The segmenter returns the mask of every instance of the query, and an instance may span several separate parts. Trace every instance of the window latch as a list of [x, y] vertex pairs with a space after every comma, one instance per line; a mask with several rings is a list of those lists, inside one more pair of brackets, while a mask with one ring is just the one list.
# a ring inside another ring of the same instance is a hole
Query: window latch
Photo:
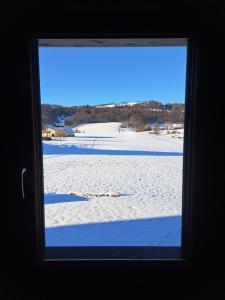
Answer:
[[24, 184], [24, 175], [27, 170], [27, 168], [22, 168], [21, 175], [21, 185], [22, 195], [23, 199], [25, 199]]

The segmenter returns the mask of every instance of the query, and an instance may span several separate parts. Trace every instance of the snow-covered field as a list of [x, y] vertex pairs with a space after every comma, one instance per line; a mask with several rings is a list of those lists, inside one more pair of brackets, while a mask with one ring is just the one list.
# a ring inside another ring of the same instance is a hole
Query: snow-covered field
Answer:
[[[174, 137], [168, 134], [158, 135], [147, 132], [135, 132], [128, 130], [119, 130], [119, 123], [100, 123], [96, 124], [86, 124], [79, 127], [80, 133], [76, 133], [76, 137], [64, 138], [60, 140], [45, 141], [43, 144], [44, 158], [45, 210], [46, 246], [165, 246], [177, 246], [181, 244], [182, 169], [182, 163], [183, 139]], [[111, 191], [120, 193], [120, 197], [86, 197], [83, 193], [103, 193]], [[77, 196], [69, 195], [70, 191], [79, 195]]]

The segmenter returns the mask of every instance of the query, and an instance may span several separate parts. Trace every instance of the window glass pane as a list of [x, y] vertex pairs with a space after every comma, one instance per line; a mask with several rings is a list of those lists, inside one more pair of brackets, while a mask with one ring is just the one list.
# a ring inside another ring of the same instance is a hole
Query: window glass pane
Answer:
[[42, 123], [44, 183], [45, 245], [50, 246], [181, 246], [183, 145], [184, 135], [184, 110], [186, 67], [186, 46], [154, 47], [39, 47]]

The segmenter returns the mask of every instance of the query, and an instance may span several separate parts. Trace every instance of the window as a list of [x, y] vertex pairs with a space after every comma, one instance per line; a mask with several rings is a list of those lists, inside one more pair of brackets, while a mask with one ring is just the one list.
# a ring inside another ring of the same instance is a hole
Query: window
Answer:
[[[34, 107], [39, 113], [35, 121], [36, 128], [37, 164], [40, 191], [38, 199], [41, 254], [43, 259], [184, 259], [188, 238], [186, 233], [188, 221], [188, 194], [190, 155], [190, 135], [191, 105], [189, 96], [191, 79], [190, 64], [187, 69], [188, 79], [186, 83], [186, 58], [191, 49], [186, 38], [97, 39], [37, 39], [35, 45], [33, 70], [35, 99]], [[38, 47], [39, 49], [39, 67], [38, 64]], [[73, 101], [66, 103], [66, 98]], [[38, 83], [40, 79], [40, 90]]]

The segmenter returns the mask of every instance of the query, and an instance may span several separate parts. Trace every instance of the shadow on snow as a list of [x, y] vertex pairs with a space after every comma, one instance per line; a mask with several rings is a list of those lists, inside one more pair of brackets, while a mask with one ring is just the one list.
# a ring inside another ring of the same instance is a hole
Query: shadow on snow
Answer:
[[[76, 195], [65, 194], [47, 193], [45, 193], [44, 196], [44, 204], [52, 204], [63, 203], [72, 202], [87, 201], [92, 199], [96, 197], [95, 196], [91, 197], [80, 196]], [[122, 193], [121, 192], [120, 197], [126, 196], [130, 196], [133, 194]], [[104, 197], [108, 197], [106, 196], [101, 196]]]
[[89, 199], [88, 197], [80, 196], [71, 195], [67, 194], [61, 194], [49, 193], [44, 195], [44, 203], [47, 204], [65, 203], [70, 202], [84, 201], [88, 201]]
[[165, 217], [158, 217], [154, 218], [130, 220], [95, 223], [73, 225], [45, 228], [46, 241], [46, 246], [181, 246], [181, 216], [167, 216]]
[[43, 143], [43, 154], [46, 155], [52, 155], [56, 154], [67, 155], [73, 155], [71, 154], [78, 155], [116, 155], [114, 156], [120, 155], [141, 156], [181, 156], [184, 154], [181, 152], [170, 152], [150, 151], [128, 150], [117, 150], [99, 149], [85, 148], [79, 147], [72, 145], [63, 145], [49, 144]]

